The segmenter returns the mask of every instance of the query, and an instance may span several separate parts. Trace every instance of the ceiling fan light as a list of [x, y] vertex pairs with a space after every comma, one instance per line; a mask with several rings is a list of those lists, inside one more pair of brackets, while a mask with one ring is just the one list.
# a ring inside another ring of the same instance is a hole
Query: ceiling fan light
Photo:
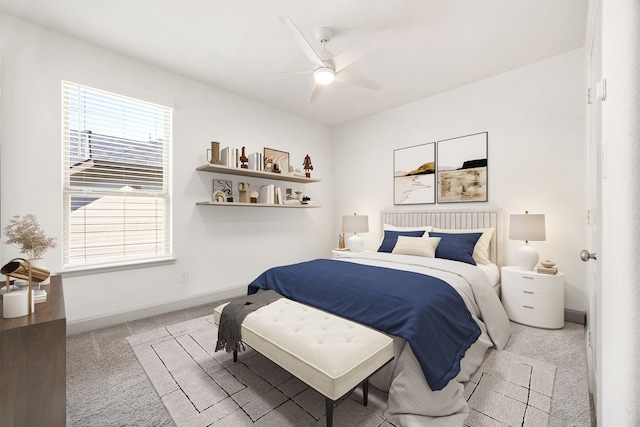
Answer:
[[333, 81], [334, 77], [334, 70], [328, 67], [319, 67], [314, 72], [314, 76], [315, 80], [318, 84], [325, 85], [329, 84]]

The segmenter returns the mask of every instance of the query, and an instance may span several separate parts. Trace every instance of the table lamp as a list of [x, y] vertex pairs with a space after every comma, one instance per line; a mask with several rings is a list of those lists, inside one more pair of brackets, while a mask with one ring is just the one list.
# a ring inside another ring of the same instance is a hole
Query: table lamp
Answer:
[[358, 215], [354, 213], [353, 215], [344, 215], [342, 219], [342, 231], [345, 233], [354, 233], [354, 235], [348, 238], [346, 244], [350, 251], [355, 252], [359, 252], [362, 248], [363, 244], [363, 240], [357, 233], [369, 232], [368, 221], [368, 215]]
[[510, 225], [509, 240], [524, 240], [525, 244], [516, 251], [516, 259], [521, 270], [526, 271], [532, 271], [538, 262], [539, 257], [535, 248], [529, 246], [528, 241], [542, 241], [546, 240], [545, 225], [545, 219], [544, 214], [529, 214], [527, 210], [524, 214], [514, 214], [510, 215]]

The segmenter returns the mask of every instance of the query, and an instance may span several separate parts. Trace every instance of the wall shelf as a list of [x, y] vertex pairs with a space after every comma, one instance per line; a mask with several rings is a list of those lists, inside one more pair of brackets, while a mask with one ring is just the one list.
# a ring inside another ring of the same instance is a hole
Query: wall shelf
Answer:
[[275, 204], [253, 203], [227, 202], [228, 203], [220, 202], [215, 202], [211, 201], [209, 202], [197, 202], [196, 205], [224, 206], [225, 207], [259, 207], [282, 208], [317, 208], [321, 205], [311, 204]]
[[260, 171], [217, 165], [208, 164], [201, 166], [196, 169], [198, 171], [211, 172], [259, 178], [274, 180], [302, 183], [311, 183], [320, 182], [320, 179], [309, 178], [284, 174], [280, 174], [269, 172]]
[[[320, 182], [320, 179], [311, 178], [282, 174], [231, 167], [220, 165], [206, 164], [195, 169], [198, 171], [209, 172], [266, 179], [279, 181], [283, 181], [306, 184]], [[298, 208], [296, 209], [317, 208], [321, 205], [313, 204], [276, 204], [254, 203], [226, 202], [204, 201], [202, 202], [197, 202], [196, 205], [207, 206], [236, 207], [257, 207], [280, 208]]]

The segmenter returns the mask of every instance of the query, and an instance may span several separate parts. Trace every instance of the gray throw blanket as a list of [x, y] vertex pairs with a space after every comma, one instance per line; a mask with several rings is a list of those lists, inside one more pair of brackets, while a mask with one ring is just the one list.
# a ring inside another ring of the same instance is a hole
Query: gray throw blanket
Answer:
[[243, 321], [248, 314], [283, 297], [283, 296], [272, 290], [268, 290], [252, 294], [231, 302], [224, 307], [220, 318], [218, 334], [218, 339], [215, 350], [218, 351], [224, 349], [226, 352], [241, 351], [245, 350], [241, 335], [241, 326]]

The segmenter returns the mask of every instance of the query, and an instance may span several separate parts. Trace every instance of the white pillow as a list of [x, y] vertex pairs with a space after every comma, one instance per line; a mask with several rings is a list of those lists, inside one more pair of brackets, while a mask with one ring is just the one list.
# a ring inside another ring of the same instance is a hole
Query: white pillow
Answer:
[[490, 256], [490, 243], [496, 228], [461, 229], [446, 229], [434, 228], [430, 231], [445, 233], [477, 233], [481, 232], [482, 234], [476, 243], [472, 256], [477, 264], [491, 264], [492, 262]]
[[436, 249], [441, 239], [440, 237], [420, 237], [398, 236], [397, 242], [392, 251], [395, 254], [400, 254], [413, 255], [434, 258]]

